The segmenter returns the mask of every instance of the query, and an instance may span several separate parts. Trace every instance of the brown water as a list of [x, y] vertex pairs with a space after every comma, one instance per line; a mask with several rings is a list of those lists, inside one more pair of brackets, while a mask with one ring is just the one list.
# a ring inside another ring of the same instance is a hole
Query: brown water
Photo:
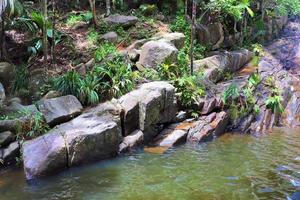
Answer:
[[131, 200], [201, 200], [218, 199], [222, 200], [247, 199], [300, 199], [300, 130], [277, 130], [270, 135], [257, 138], [247, 135], [227, 134], [209, 143], [193, 146], [185, 145], [169, 150], [164, 154], [152, 154], [141, 151], [114, 159], [79, 168], [72, 169], [58, 175], [31, 185], [26, 184], [22, 170], [11, 170], [0, 173], [0, 200], [25, 199], [76, 199]]

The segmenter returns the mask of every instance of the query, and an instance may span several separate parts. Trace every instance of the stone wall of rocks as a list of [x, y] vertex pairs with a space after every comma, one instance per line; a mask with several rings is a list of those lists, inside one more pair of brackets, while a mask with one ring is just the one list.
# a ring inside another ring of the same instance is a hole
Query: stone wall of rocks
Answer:
[[[207, 47], [211, 50], [216, 50], [222, 48], [228, 48], [233, 46], [240, 40], [241, 36], [240, 32], [233, 34], [227, 34], [223, 25], [218, 22], [214, 22], [216, 23], [211, 23], [207, 25], [199, 24], [196, 25], [196, 37], [199, 43]], [[265, 19], [265, 32], [262, 37], [263, 40], [268, 41], [273, 39], [278, 36], [280, 32], [287, 23], [288, 21], [288, 16], [283, 16], [276, 18], [269, 18]], [[252, 36], [256, 37], [257, 31], [259, 31], [249, 26], [249, 31]]]

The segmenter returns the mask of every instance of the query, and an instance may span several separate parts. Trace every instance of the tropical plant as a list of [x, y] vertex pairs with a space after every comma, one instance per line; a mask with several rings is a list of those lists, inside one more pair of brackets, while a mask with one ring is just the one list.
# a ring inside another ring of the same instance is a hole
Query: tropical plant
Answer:
[[83, 104], [88, 105], [92, 105], [98, 103], [100, 100], [99, 94], [98, 93], [100, 89], [100, 81], [96, 75], [92, 73], [88, 73], [85, 78], [81, 80], [80, 87], [80, 99]]
[[95, 51], [95, 58], [96, 62], [100, 62], [109, 55], [112, 54], [114, 54], [116, 51], [116, 49], [114, 45], [110, 43], [107, 43], [107, 42], [103, 44]]
[[272, 92], [272, 93], [267, 99], [265, 102], [266, 108], [271, 110], [274, 113], [281, 113], [285, 110], [284, 109], [282, 105], [283, 98], [282, 97], [280, 94], [280, 91], [278, 89], [274, 89]]
[[64, 95], [68, 95], [71, 94], [77, 97], [78, 98], [80, 98], [81, 76], [75, 71], [70, 71], [65, 74], [64, 75], [57, 78], [53, 82], [54, 85], [53, 86], [56, 90], [60, 92]]
[[176, 88], [176, 92], [180, 103], [183, 107], [188, 108], [194, 104], [198, 99], [200, 97], [204, 95], [205, 93], [204, 88], [199, 86], [196, 81], [198, 77], [194, 76], [185, 75], [182, 77], [180, 77], [176, 79], [173, 81], [172, 82]]

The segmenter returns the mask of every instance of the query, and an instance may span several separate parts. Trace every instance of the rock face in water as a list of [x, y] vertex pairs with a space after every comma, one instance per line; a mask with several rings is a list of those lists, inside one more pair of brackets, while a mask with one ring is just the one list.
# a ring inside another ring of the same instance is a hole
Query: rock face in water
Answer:
[[136, 146], [137, 146], [143, 143], [143, 132], [139, 130], [136, 130], [131, 134], [125, 137], [124, 137], [122, 142], [119, 146], [119, 153], [123, 153], [124, 152], [129, 151]]
[[176, 47], [172, 44], [168, 42], [162, 41], [149, 41], [141, 47], [141, 52], [139, 61], [136, 65], [141, 67], [139, 68], [151, 68], [155, 69], [157, 68], [159, 64], [163, 63], [167, 60], [171, 62], [176, 62], [177, 60], [178, 51]]
[[[50, 175], [69, 167], [80, 165], [88, 162], [97, 161], [115, 156], [119, 152], [123, 152], [141, 143], [146, 143], [152, 140], [159, 132], [161, 124], [171, 122], [177, 112], [177, 105], [175, 99], [175, 88], [167, 82], [158, 81], [141, 85], [140, 88], [124, 96], [117, 100], [113, 100], [99, 105], [86, 111], [82, 114], [68, 122], [57, 126], [45, 135], [24, 143], [23, 147], [24, 167], [26, 178], [29, 179]], [[127, 137], [122, 139], [122, 134]]]
[[65, 122], [80, 114], [83, 108], [81, 104], [78, 99], [74, 96], [70, 95], [66, 96], [64, 96], [50, 99], [46, 99], [42, 100], [39, 102], [38, 107], [40, 111], [44, 116], [47, 123], [52, 126]]
[[204, 116], [199, 119], [199, 120], [195, 122], [195, 126], [189, 130], [188, 135], [188, 139], [187, 137], [188, 142], [196, 143], [208, 141], [214, 138], [215, 137], [219, 136], [225, 132], [227, 126], [229, 121], [229, 117], [227, 113], [223, 111], [219, 113], [213, 113], [208, 116]]
[[112, 102], [107, 102], [99, 105], [74, 119], [69, 122], [60, 125], [56, 127], [48, 133], [24, 144], [23, 149], [25, 177], [28, 179], [49, 175], [68, 167], [79, 165], [86, 162], [97, 161], [115, 156], [118, 151], [119, 144], [121, 141], [121, 131], [119, 115], [119, 109]]

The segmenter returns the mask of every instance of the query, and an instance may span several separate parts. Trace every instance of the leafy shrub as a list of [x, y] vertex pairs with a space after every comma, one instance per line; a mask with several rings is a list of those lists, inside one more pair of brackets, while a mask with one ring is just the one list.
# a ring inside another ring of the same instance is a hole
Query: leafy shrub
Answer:
[[178, 78], [173, 81], [172, 81], [177, 91], [178, 99], [180, 103], [183, 107], [187, 108], [191, 106], [197, 101], [199, 97], [203, 96], [205, 93], [204, 88], [200, 87], [199, 86], [196, 81], [198, 77], [194, 76], [190, 76], [184, 75], [186, 76], [180, 77]]
[[55, 89], [60, 92], [64, 95], [68, 95], [71, 94], [77, 97], [78, 99], [80, 96], [81, 78], [79, 74], [75, 71], [70, 71], [68, 72], [62, 76], [59, 77], [53, 82], [54, 86]]
[[21, 66], [17, 66], [15, 72], [15, 81], [13, 87], [13, 91], [16, 92], [20, 91], [21, 89], [28, 88], [29, 80], [29, 73], [27, 67], [24, 65], [19, 65]]
[[282, 97], [280, 94], [280, 91], [278, 89], [274, 89], [272, 92], [272, 93], [267, 99], [265, 103], [267, 109], [269, 109], [274, 113], [281, 113], [285, 110], [284, 109], [282, 105], [283, 98]]
[[96, 62], [100, 62], [109, 55], [112, 54], [116, 53], [116, 49], [114, 45], [110, 43], [105, 43], [103, 44], [96, 50], [95, 55], [95, 60]]

